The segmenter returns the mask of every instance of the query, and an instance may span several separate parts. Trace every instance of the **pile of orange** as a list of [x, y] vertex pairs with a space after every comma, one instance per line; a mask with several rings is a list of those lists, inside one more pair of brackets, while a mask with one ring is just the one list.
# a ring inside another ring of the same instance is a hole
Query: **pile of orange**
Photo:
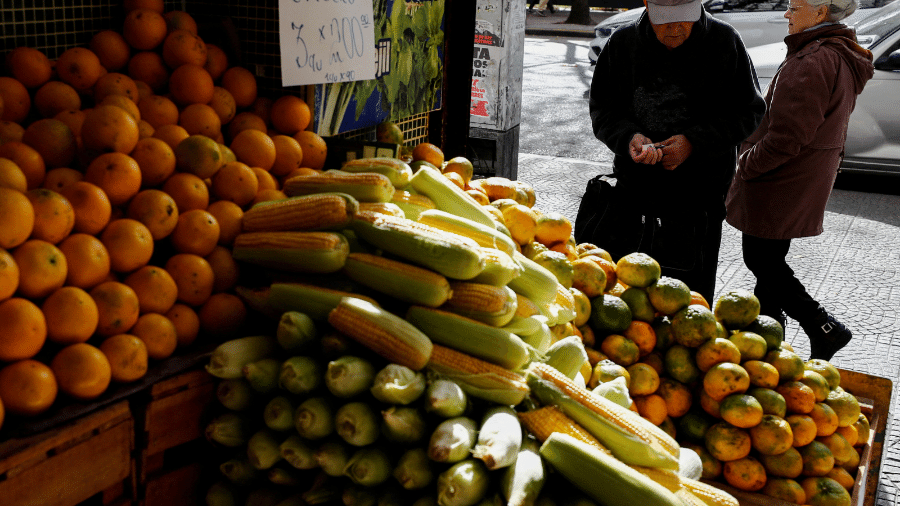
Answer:
[[311, 108], [294, 95], [271, 98], [259, 95], [254, 73], [230, 63], [225, 50], [202, 41], [193, 18], [183, 11], [163, 12], [163, 1], [126, 2], [122, 31], [106, 30], [95, 34], [88, 46], [67, 48], [53, 62], [39, 49], [21, 47], [8, 52], [0, 85], [0, 322], [0, 413], [31, 417], [51, 408], [59, 394], [75, 400], [93, 400], [112, 385], [142, 378], [150, 365], [193, 343], [200, 335], [217, 341], [234, 336], [248, 311], [232, 290], [240, 273], [229, 248], [240, 230], [243, 211], [259, 201], [285, 198], [280, 188], [287, 177], [322, 169], [326, 152], [324, 140], [310, 130]]

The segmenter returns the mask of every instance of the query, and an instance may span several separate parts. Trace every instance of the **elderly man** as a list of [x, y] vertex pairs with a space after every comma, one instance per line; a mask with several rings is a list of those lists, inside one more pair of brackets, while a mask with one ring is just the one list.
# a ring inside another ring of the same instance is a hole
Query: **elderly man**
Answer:
[[[610, 223], [594, 241], [598, 246], [609, 249], [614, 258], [638, 249], [658, 259], [664, 275], [680, 279], [712, 303], [725, 209], [724, 200], [735, 170], [737, 146], [758, 127], [765, 110], [754, 70], [741, 39], [732, 27], [707, 15], [699, 0], [645, 0], [646, 12], [634, 23], [616, 29], [599, 56], [592, 82], [589, 105], [594, 134], [615, 153], [613, 166], [619, 199], [629, 204], [617, 206], [605, 220]], [[637, 243], [617, 244], [619, 238], [632, 235], [621, 227], [645, 227]], [[616, 212], [624, 214], [617, 221]]]

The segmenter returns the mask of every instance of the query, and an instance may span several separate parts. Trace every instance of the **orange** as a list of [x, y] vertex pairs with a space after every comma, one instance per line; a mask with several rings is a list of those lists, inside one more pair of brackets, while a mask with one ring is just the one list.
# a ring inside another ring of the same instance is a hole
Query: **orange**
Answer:
[[572, 285], [583, 292], [590, 298], [596, 297], [600, 295], [605, 291], [606, 281], [606, 274], [602, 267], [588, 259], [576, 259], [570, 262], [574, 270]]
[[3, 104], [2, 114], [0, 114], [0, 119], [16, 123], [21, 123], [26, 118], [31, 107], [32, 100], [28, 90], [22, 83], [12, 77], [0, 76], [0, 98]]
[[792, 444], [796, 448], [810, 444], [816, 438], [817, 428], [815, 421], [809, 415], [801, 414], [788, 414], [785, 418], [790, 425], [794, 439]]
[[17, 265], [14, 259], [10, 253], [4, 249], [0, 249], [0, 302], [12, 296], [16, 291], [18, 287], [20, 273]]
[[179, 348], [192, 344], [198, 335], [200, 327], [199, 315], [189, 306], [182, 303], [176, 303], [164, 315], [175, 324], [178, 343]]
[[765, 486], [759, 492], [765, 495], [783, 501], [796, 504], [805, 504], [806, 500], [806, 496], [802, 486], [793, 479], [785, 478], [773, 478], [768, 478]]
[[327, 146], [323, 138], [314, 132], [308, 131], [302, 131], [297, 133], [293, 136], [298, 142], [302, 148], [303, 154], [302, 166], [318, 170], [321, 170], [324, 166], [327, 153]]
[[102, 351], [94, 346], [83, 342], [69, 345], [61, 349], [53, 358], [50, 365], [54, 375], [57, 379], [59, 390], [75, 399], [84, 401], [97, 398], [107, 390], [111, 380], [111, 367], [109, 361]]
[[278, 177], [285, 176], [293, 170], [302, 167], [304, 154], [300, 143], [293, 137], [285, 135], [276, 135], [271, 138], [275, 147], [276, 156], [270, 169], [271, 174]]
[[838, 415], [839, 426], [847, 426], [856, 423], [859, 418], [861, 411], [859, 403], [855, 396], [839, 386], [830, 391], [825, 401]]
[[109, 72], [100, 77], [95, 84], [93, 88], [93, 96], [95, 103], [102, 103], [109, 95], [121, 95], [131, 100], [134, 104], [138, 103], [140, 98], [138, 89], [134, 79], [124, 74], [116, 72]]
[[731, 485], [741, 490], [754, 492], [760, 490], [765, 486], [766, 480], [766, 474], [763, 465], [755, 458], [750, 455], [741, 459], [730, 461], [725, 463], [723, 469], [723, 475], [726, 481]]
[[107, 95], [102, 101], [97, 102], [97, 105], [110, 105], [118, 107], [124, 110], [139, 124], [141, 119], [140, 114], [140, 110], [136, 102], [124, 95], [118, 94]]
[[217, 246], [205, 258], [213, 270], [215, 279], [213, 289], [214, 294], [231, 290], [237, 283], [240, 269], [238, 263], [234, 259], [229, 248], [221, 246]]
[[69, 235], [74, 227], [75, 219], [75, 212], [70, 202], [62, 195], [54, 191], [42, 188], [27, 191], [26, 195], [29, 199], [34, 210], [35, 222], [31, 235], [31, 239], [38, 239], [56, 244]]
[[599, 349], [615, 363], [626, 367], [631, 365], [638, 361], [640, 352], [638, 346], [632, 341], [626, 337], [619, 334], [610, 334], [603, 339]]
[[750, 383], [754, 386], [766, 388], [774, 388], [778, 385], [779, 378], [777, 369], [772, 365], [766, 362], [760, 361], [745, 361], [742, 365], [748, 373], [750, 377]]
[[572, 225], [568, 218], [561, 213], [555, 212], [549, 212], [540, 216], [537, 221], [535, 232], [535, 240], [549, 247], [554, 244], [561, 242], [565, 242], [572, 234]]
[[83, 180], [83, 173], [77, 170], [65, 167], [59, 167], [47, 171], [44, 181], [41, 187], [57, 192], [62, 193], [62, 190], [74, 183]]
[[136, 336], [143, 341], [147, 349], [148, 358], [158, 360], [167, 358], [173, 354], [177, 346], [176, 326], [167, 318], [164, 315], [156, 313], [147, 313], [140, 316], [135, 324], [132, 328], [129, 333]]
[[221, 151], [217, 142], [208, 136], [199, 134], [193, 134], [178, 143], [174, 150], [177, 170], [195, 175], [201, 179], [212, 177], [222, 166], [224, 162]]
[[[703, 374], [697, 367], [693, 357], [694, 349], [679, 345], [673, 345], [666, 350], [664, 356], [664, 362], [667, 375], [680, 382], [686, 384], [692, 384], [697, 381], [702, 379]], [[666, 333], [656, 329], [658, 337]]]
[[727, 396], [719, 402], [719, 412], [722, 419], [734, 426], [747, 429], [755, 426], [759, 424], [763, 417], [763, 409], [761, 404], [755, 397], [745, 394], [735, 393]]
[[669, 378], [661, 378], [659, 387], [655, 393], [659, 395], [665, 400], [669, 416], [676, 417], [681, 417], [688, 413], [692, 405], [692, 394], [690, 389], [685, 385]]
[[144, 99], [154, 95], [154, 91], [146, 82], [136, 79], [135, 83], [138, 89], [138, 94], [140, 99]]
[[[14, 122], [0, 119], [0, 145], [10, 141], [21, 141], [22, 134], [24, 133], [24, 127]], [[2, 85], [0, 85], [0, 103], [3, 103], [2, 92], [3, 92]], [[0, 108], [0, 117], [2, 117], [2, 112], [3, 108]]]
[[537, 215], [532, 209], [520, 204], [514, 204], [502, 210], [503, 218], [512, 238], [517, 244], [522, 245], [528, 244], [534, 240], [535, 229], [537, 224]]
[[107, 71], [111, 72], [119, 70], [123, 68], [127, 65], [130, 55], [131, 50], [126, 40], [120, 33], [113, 30], [102, 30], [94, 34], [90, 40], [89, 47], [97, 56], [101, 64]]
[[205, 183], [196, 175], [184, 172], [177, 172], [166, 180], [161, 189], [172, 197], [177, 204], [179, 213], [183, 213], [195, 209], [206, 209], [209, 204], [209, 190]]
[[228, 58], [226, 53], [218, 45], [207, 43], [207, 60], [204, 66], [214, 80], [218, 80], [228, 67]]
[[589, 387], [593, 388], [600, 384], [613, 380], [620, 376], [625, 378], [626, 382], [626, 386], [630, 386], [630, 374], [625, 367], [617, 364], [608, 359], [602, 359], [594, 365], [590, 379], [588, 383]]
[[69, 267], [65, 284], [88, 290], [103, 281], [110, 272], [110, 259], [108, 251], [101, 241], [95, 236], [83, 233], [75, 233], [63, 240], [58, 246], [65, 256]]
[[660, 377], [656, 370], [650, 365], [638, 362], [626, 367], [631, 377], [629, 393], [634, 396], [640, 396], [652, 394], [656, 392], [660, 385]]
[[768, 350], [768, 345], [763, 337], [753, 332], [743, 331], [739, 331], [732, 334], [728, 337], [738, 348], [741, 354], [742, 361], [753, 360], [760, 360], [764, 358]]
[[727, 362], [735, 364], [739, 364], [741, 361], [740, 351], [736, 345], [728, 339], [719, 338], [715, 338], [707, 341], [698, 348], [695, 357], [698, 367], [701, 371], [705, 372], [717, 364]]
[[159, 54], [152, 51], [143, 51], [133, 54], [129, 61], [126, 73], [136, 81], [145, 83], [152, 91], [157, 93], [161, 92], [165, 89], [168, 82], [170, 73]]
[[155, 130], [149, 123], [143, 120], [139, 120], [138, 125], [139, 135], [139, 139], [151, 138]]
[[803, 476], [823, 476], [831, 470], [835, 463], [834, 457], [828, 446], [816, 440], [814, 440], [808, 444], [797, 448], [803, 459]]
[[235, 66], [227, 69], [221, 76], [221, 86], [228, 90], [232, 95], [238, 108], [245, 108], [251, 106], [257, 97], [257, 84], [255, 76], [248, 70], [242, 67]]
[[106, 71], [96, 54], [88, 48], [82, 47], [73, 47], [66, 50], [57, 57], [55, 69], [60, 80], [70, 85], [80, 93], [88, 94], [98, 80]]
[[838, 466], [842, 466], [848, 462], [851, 458], [851, 454], [856, 452], [855, 451], [849, 441], [840, 434], [835, 432], [829, 435], [815, 438], [817, 441], [825, 445], [830, 451], [833, 456], [835, 465]]
[[270, 109], [270, 120], [273, 128], [282, 134], [290, 136], [306, 129], [310, 122], [311, 116], [311, 112], [309, 107], [303, 99], [293, 95], [283, 95], [273, 102]]
[[857, 427], [854, 425], [848, 425], [850, 426], [838, 427], [835, 432], [839, 434], [845, 438], [851, 446], [856, 446], [859, 441], [858, 440], [859, 436]]
[[81, 136], [83, 149], [87, 151], [87, 155], [90, 160], [94, 156], [106, 153], [115, 152], [122, 154], [131, 153], [139, 139], [138, 124], [134, 117], [123, 108], [108, 104], [95, 107], [86, 113], [82, 125]]
[[208, 299], [212, 292], [215, 281], [215, 274], [210, 265], [202, 256], [188, 253], [177, 253], [166, 261], [165, 268], [173, 278], [178, 286], [178, 295], [177, 300], [192, 306], [200, 306]]
[[42, 118], [30, 124], [23, 133], [22, 142], [36, 150], [42, 158], [47, 168], [68, 167], [74, 159], [77, 149], [76, 137], [66, 123], [54, 118]]
[[231, 201], [242, 207], [250, 203], [256, 195], [259, 188], [259, 180], [251, 167], [244, 163], [238, 161], [225, 163], [212, 177], [212, 191], [217, 199]]
[[136, 160], [126, 154], [118, 152], [103, 153], [94, 159], [87, 167], [84, 181], [94, 184], [105, 192], [112, 206], [122, 205], [138, 193], [141, 185], [141, 170]]
[[46, 172], [46, 166], [39, 152], [30, 146], [20, 141], [8, 141], [0, 145], [0, 157], [9, 159], [18, 166], [25, 175], [28, 189], [32, 189], [40, 187], [44, 179]]
[[174, 69], [184, 64], [192, 64], [200, 66], [204, 66], [207, 60], [207, 48], [204, 42], [196, 33], [196, 29], [192, 30], [182, 28], [178, 28], [170, 31], [163, 41], [162, 52], [163, 59], [167, 66]]
[[805, 369], [803, 361], [795, 352], [783, 348], [769, 351], [762, 360], [773, 365], [778, 372], [780, 381], [795, 381], [801, 378]]
[[256, 177], [258, 185], [257, 192], [257, 197], [260, 192], [266, 190], [274, 190], [279, 191], [278, 189], [280, 185], [272, 174], [258, 167], [252, 167], [251, 169]]
[[31, 234], [35, 223], [35, 213], [32, 205], [26, 194], [10, 188], [0, 187], [0, 249], [11, 249], [25, 242]]
[[849, 491], [855, 486], [855, 478], [844, 468], [835, 466], [832, 470], [827, 473], [826, 477], [833, 479], [846, 489]]
[[243, 211], [239, 205], [229, 201], [221, 200], [209, 204], [207, 211], [219, 222], [220, 230], [218, 244], [229, 246], [233, 243], [235, 237], [241, 232], [242, 228], [241, 220], [242, 220]]
[[153, 137], [162, 140], [174, 150], [181, 141], [189, 137], [189, 135], [185, 129], [179, 125], [173, 123], [160, 126], [154, 131]]
[[141, 176], [141, 186], [145, 188], [157, 186], [161, 184], [174, 173], [176, 166], [176, 159], [173, 149], [162, 140], [154, 137], [140, 139], [130, 155], [138, 165]]
[[177, 124], [179, 116], [178, 107], [173, 101], [166, 97], [158, 95], [152, 95], [148, 97], [142, 98], [138, 101], [138, 106], [141, 117], [156, 129], [164, 125]]
[[232, 120], [228, 125], [227, 133], [229, 138], [232, 139], [240, 132], [247, 129], [254, 129], [263, 132], [267, 132], [267, 126], [265, 121], [261, 116], [249, 111], [243, 111], [236, 114]]
[[45, 318], [39, 307], [28, 299], [17, 297], [13, 297], [0, 302], [0, 320], [3, 324], [0, 328], [0, 361], [12, 361], [26, 359], [33, 357], [42, 349], [47, 337], [47, 326]]
[[831, 388], [827, 380], [819, 373], [813, 370], [805, 369], [802, 376], [799, 381], [810, 387], [814, 393], [816, 402], [823, 402], [826, 400]]
[[635, 320], [624, 330], [623, 335], [633, 341], [638, 347], [640, 356], [644, 357], [654, 350], [656, 343], [656, 334], [651, 325], [645, 322]]
[[442, 167], [444, 160], [444, 154], [438, 146], [427, 142], [422, 142], [413, 147], [412, 156], [413, 161], [425, 161], [433, 165], [438, 168]]
[[162, 43], [166, 37], [167, 29], [166, 21], [160, 12], [153, 10], [138, 8], [127, 13], [123, 24], [123, 28], [122, 32], [125, 39], [132, 48], [141, 51], [146, 51], [154, 49]]
[[125, 383], [135, 381], [145, 376], [148, 368], [148, 355], [146, 346], [143, 341], [133, 335], [124, 333], [107, 337], [100, 345], [100, 349], [109, 360], [112, 380], [118, 383]]
[[168, 272], [163, 268], [151, 265], [146, 265], [129, 274], [122, 282], [127, 285], [135, 292], [139, 302], [140, 313], [158, 313], [163, 314], [170, 310], [176, 301], [178, 288], [176, 282]]
[[260, 167], [265, 170], [270, 170], [274, 164], [276, 157], [276, 150], [275, 145], [272, 139], [267, 133], [252, 129], [248, 129], [240, 132], [233, 138], [229, 146], [239, 161], [251, 166]]
[[251, 207], [261, 202], [263, 202], [288, 199], [288, 197], [285, 193], [279, 190], [275, 189], [263, 189], [258, 191], [256, 195], [249, 205]]
[[783, 418], [787, 413], [786, 401], [783, 396], [770, 388], [758, 387], [751, 387], [746, 394], [753, 396], [761, 405], [765, 414], [773, 414]]
[[214, 108], [209, 105], [202, 103], [192, 103], [183, 108], [179, 116], [178, 124], [184, 128], [190, 135], [203, 135], [214, 139], [220, 134], [222, 122], [218, 114]]
[[34, 95], [33, 105], [41, 116], [45, 118], [51, 118], [63, 111], [70, 110], [80, 110], [82, 103], [81, 98], [77, 91], [71, 86], [61, 81], [48, 81], [37, 90]]
[[46, 298], [41, 307], [46, 319], [47, 331], [47, 338], [54, 343], [65, 345], [85, 342], [94, 334], [99, 322], [99, 313], [95, 302], [85, 290], [74, 286], [63, 286], [55, 291]]
[[110, 263], [112, 271], [123, 273], [130, 272], [147, 264], [152, 256], [154, 248], [154, 242], [150, 230], [142, 222], [128, 218], [121, 218], [110, 222], [101, 234], [100, 238], [110, 255]]
[[811, 412], [816, 402], [814, 393], [810, 387], [798, 381], [785, 381], [774, 389], [784, 397], [787, 405], [787, 409], [789, 413], [807, 414]]
[[233, 294], [223, 292], [211, 295], [198, 311], [198, 317], [200, 321], [200, 326], [205, 335], [211, 336], [215, 343], [237, 337], [242, 330], [247, 316], [247, 310], [242, 300]]
[[[6, 158], [0, 158], [0, 187], [10, 188], [22, 192], [27, 191], [27, 180], [24, 173], [22, 171], [13, 161]], [[77, 175], [77, 171], [74, 171]]]
[[11, 414], [31, 417], [42, 413], [52, 406], [58, 393], [58, 387], [56, 379], [51, 368], [39, 361], [29, 359], [11, 363], [0, 369], [0, 396], [3, 400], [4, 409]]
[[649, 395], [637, 395], [632, 397], [640, 415], [655, 425], [661, 425], [667, 416], [666, 405], [665, 401], [661, 396], [654, 394]]
[[830, 406], [822, 402], [816, 402], [811, 410], [807, 414], [816, 423], [816, 436], [821, 437], [828, 436], [834, 433], [838, 428], [838, 416]]
[[21, 296], [32, 299], [39, 299], [45, 297], [63, 285], [65, 281], [68, 269], [66, 258], [60, 249], [48, 242], [36, 239], [31, 239], [18, 246], [12, 253], [15, 261], [19, 268], [20, 278], [18, 292]]
[[61, 194], [71, 204], [74, 214], [74, 226], [72, 230], [77, 233], [84, 233], [94, 235], [102, 231], [111, 219], [112, 205], [105, 191], [97, 185], [87, 181], [78, 181], [61, 190]]
[[803, 462], [802, 457], [796, 448], [792, 447], [780, 454], [769, 455], [763, 454], [758, 455], [761, 462], [769, 475], [792, 479], [801, 475], [803, 470]]
[[80, 135], [85, 115], [86, 115], [86, 110], [64, 110], [59, 112], [53, 117], [65, 123], [76, 137], [79, 147], [81, 146]]
[[210, 254], [217, 244], [220, 232], [219, 225], [214, 216], [206, 210], [198, 209], [193, 209], [180, 214], [176, 225], [169, 238], [176, 251], [180, 253], [191, 253], [202, 257]]
[[176, 10], [164, 12], [164, 17], [166, 20], [169, 32], [176, 30], [183, 29], [188, 31], [191, 33], [196, 34], [198, 30], [197, 21], [187, 12]]
[[19, 46], [6, 54], [6, 67], [10, 74], [27, 88], [36, 88], [47, 82], [51, 77], [53, 69], [50, 61], [46, 54], [37, 49], [23, 46]]
[[739, 365], [729, 362], [723, 362], [713, 366], [707, 371], [703, 377], [703, 389], [713, 400], [720, 401], [730, 394], [745, 392], [750, 387], [749, 376], [745, 369]]
[[159, 240], [168, 236], [174, 229], [178, 221], [178, 209], [174, 199], [163, 191], [154, 189], [140, 191], [129, 203], [126, 216], [142, 223], [148, 228], [154, 240]]
[[751, 440], [753, 448], [758, 452], [767, 455], [778, 455], [788, 451], [792, 448], [793, 438], [793, 434], [789, 423], [784, 419], [775, 415], [767, 415], [763, 416], [760, 422], [755, 426], [750, 429]]
[[211, 107], [218, 117], [221, 125], [226, 125], [233, 119], [237, 112], [234, 100], [229, 91], [219, 86], [215, 86], [213, 92], [213, 97], [207, 105]]
[[712, 456], [718, 460], [725, 462], [741, 459], [749, 455], [752, 448], [751, 438], [747, 430], [733, 426], [725, 422], [720, 422], [711, 426], [707, 431], [705, 437], [705, 446]]
[[206, 104], [213, 98], [214, 84], [212, 78], [203, 66], [190, 63], [186, 63], [181, 65], [173, 70], [169, 77], [169, 90], [172, 96], [174, 102], [183, 106], [194, 103]]
[[97, 333], [102, 336], [109, 336], [126, 332], [132, 327], [139, 317], [139, 301], [133, 289], [123, 283], [116, 281], [106, 281], [91, 289], [89, 293], [97, 305], [99, 314], [99, 321]]

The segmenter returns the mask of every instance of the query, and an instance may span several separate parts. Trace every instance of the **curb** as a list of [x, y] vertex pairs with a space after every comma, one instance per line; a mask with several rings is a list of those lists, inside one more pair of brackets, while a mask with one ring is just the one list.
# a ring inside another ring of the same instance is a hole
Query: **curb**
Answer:
[[525, 28], [525, 35], [538, 36], [554, 36], [576, 38], [582, 38], [593, 39], [594, 37], [593, 33], [575, 30], [563, 29], [532, 28], [531, 28]]

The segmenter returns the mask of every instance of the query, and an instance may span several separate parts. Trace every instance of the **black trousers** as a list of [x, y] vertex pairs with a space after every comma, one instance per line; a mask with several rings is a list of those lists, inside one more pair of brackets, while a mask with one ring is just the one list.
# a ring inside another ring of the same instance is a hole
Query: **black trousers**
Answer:
[[708, 217], [706, 221], [706, 230], [701, 243], [694, 246], [699, 250], [699, 261], [691, 270], [684, 270], [668, 268], [663, 265], [661, 269], [662, 275], [678, 279], [686, 283], [691, 290], [699, 292], [707, 301], [713, 307], [717, 275], [718, 257], [721, 244], [723, 219]]
[[757, 279], [754, 291], [761, 304], [761, 314], [776, 316], [782, 311], [795, 320], [802, 323], [813, 319], [821, 311], [819, 303], [812, 298], [787, 263], [786, 257], [790, 246], [791, 239], [765, 239], [743, 234], [742, 239], [742, 248], [744, 263]]

